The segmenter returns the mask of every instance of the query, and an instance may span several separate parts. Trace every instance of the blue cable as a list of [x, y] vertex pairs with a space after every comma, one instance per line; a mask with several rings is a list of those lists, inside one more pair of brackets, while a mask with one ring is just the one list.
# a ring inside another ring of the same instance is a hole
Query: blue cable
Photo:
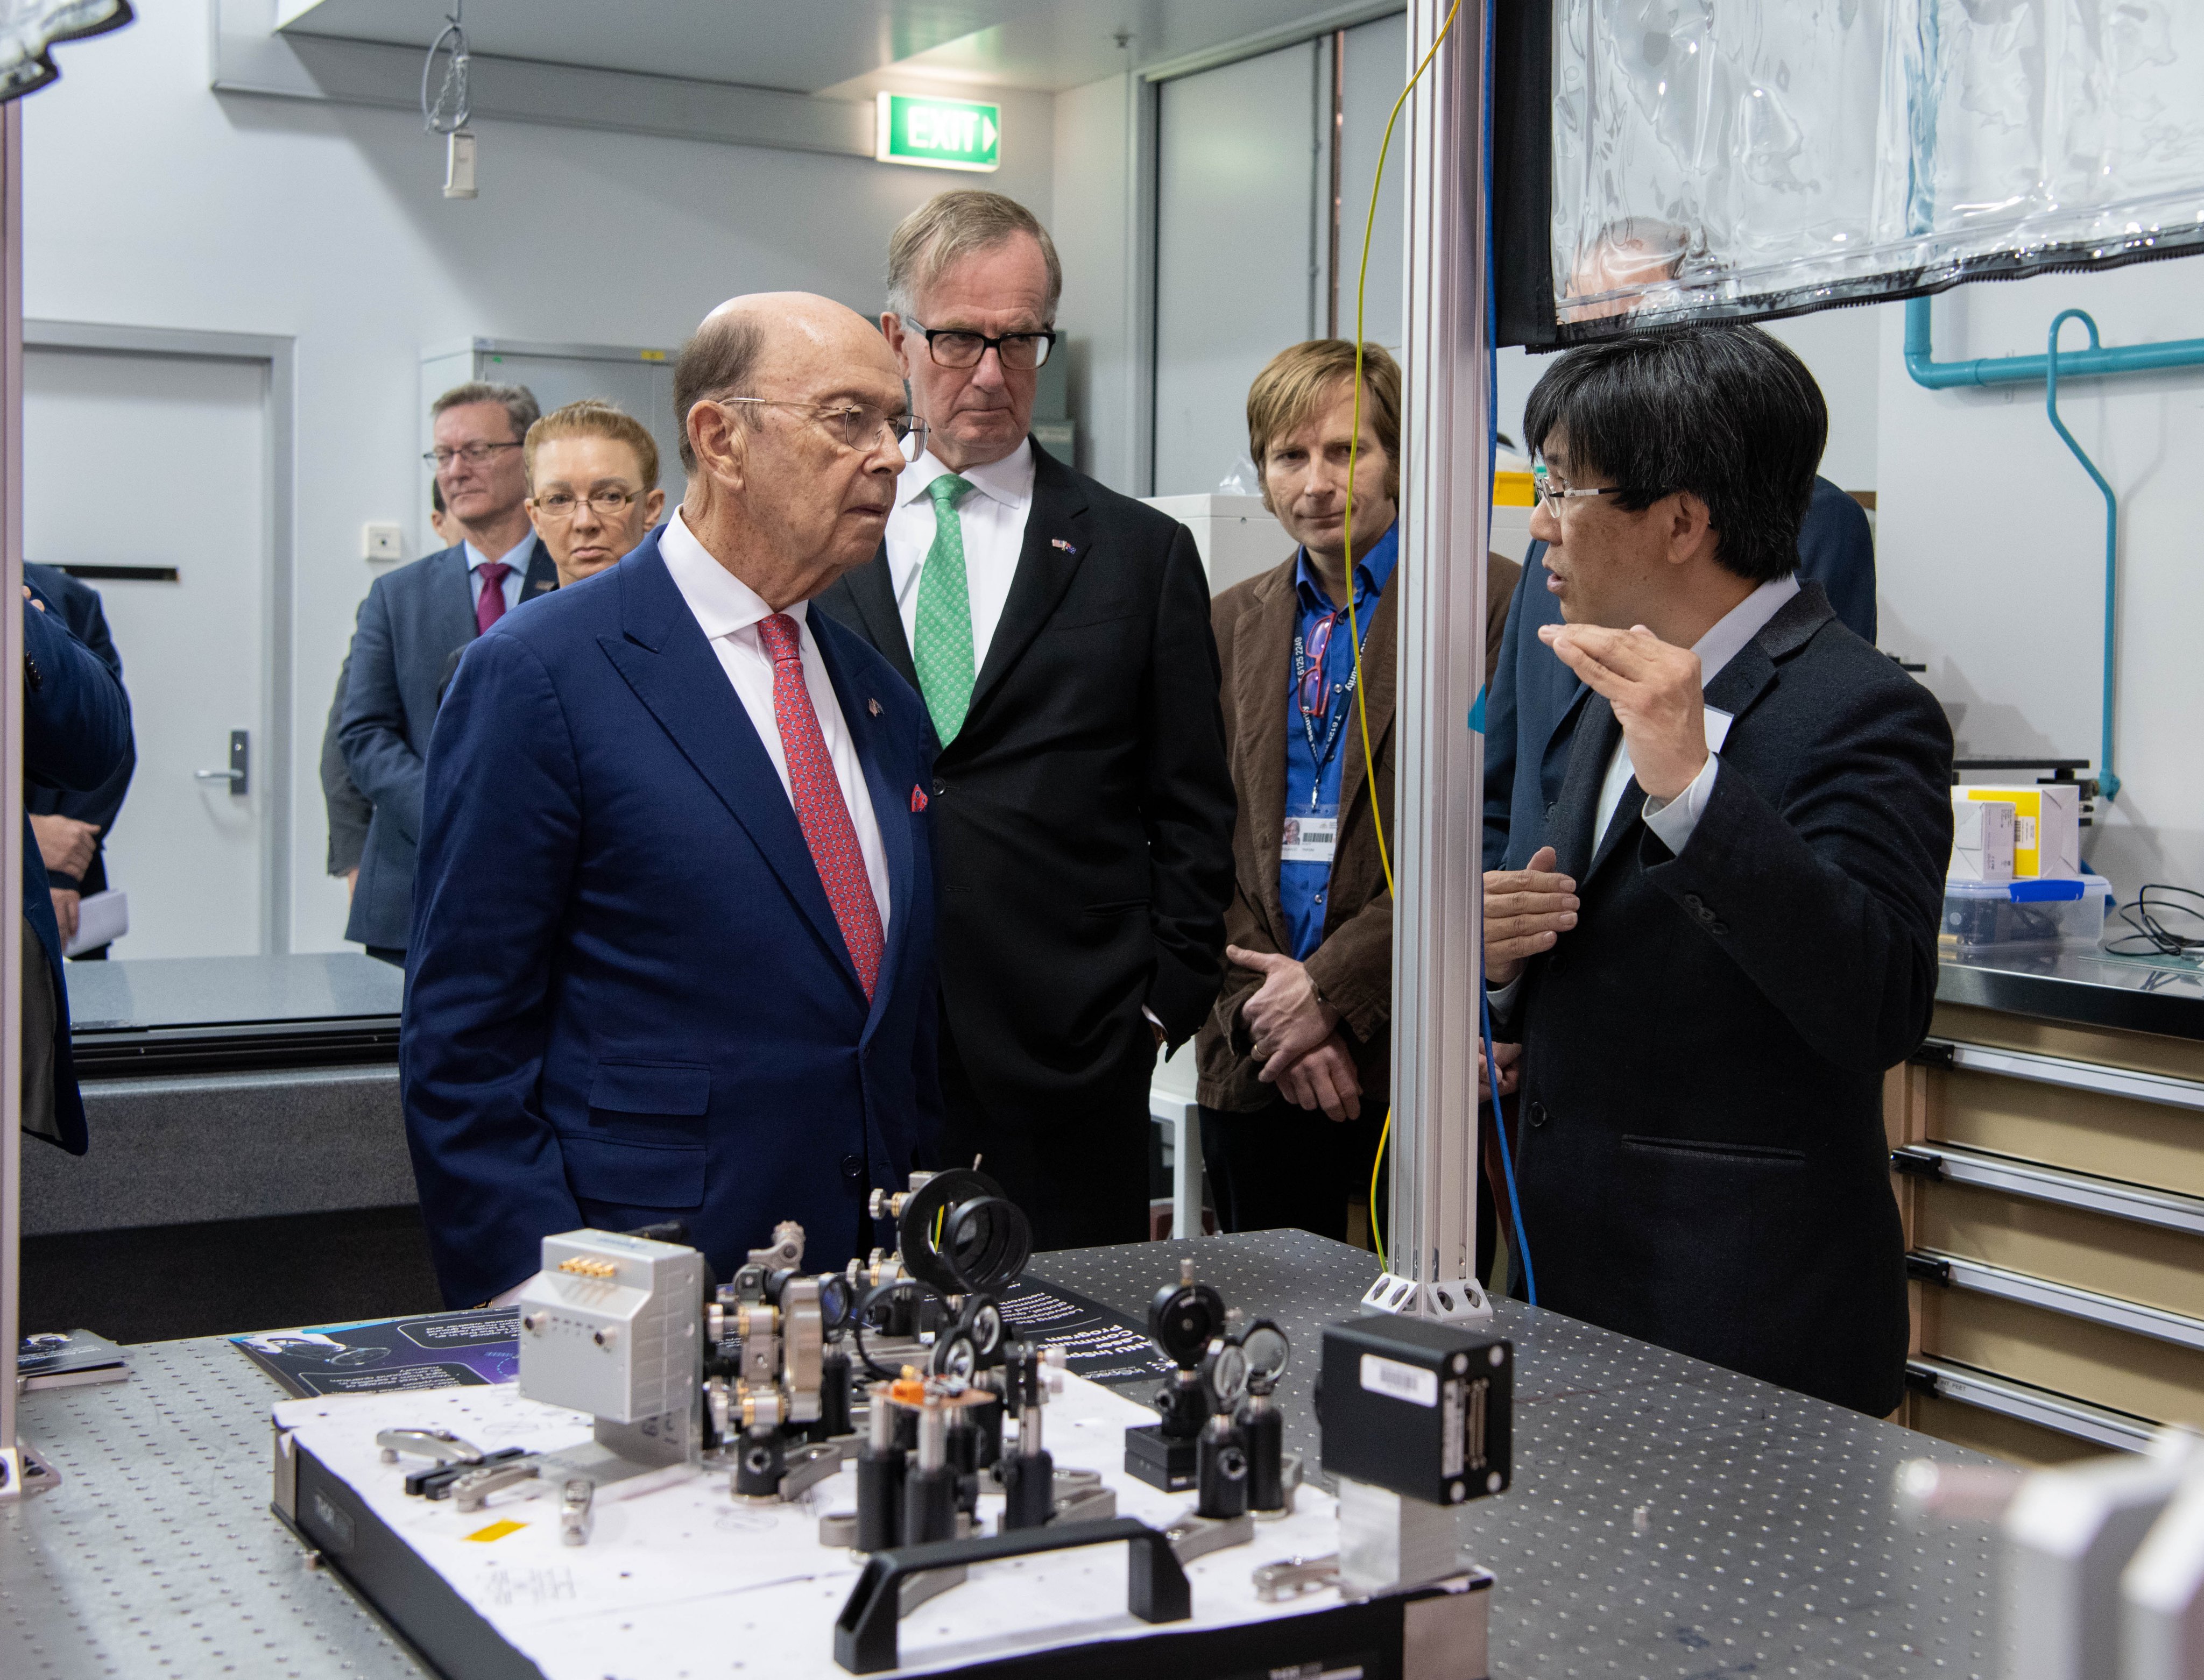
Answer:
[[1523, 1222], [1516, 1180], [1498, 1090], [1499, 1079], [1490, 1021], [1489, 996], [1481, 996], [1483, 1036], [1492, 1112], [1500, 1147], [1509, 1207], [1516, 1239], [1514, 1246], [1522, 1270], [1528, 1303], [1535, 1307], [1538, 1302], [1534, 1271]]
[[[1494, 45], [1494, 8], [1486, 8], [1484, 20], [1484, 139], [1488, 366], [1488, 485], [1496, 465], [1497, 433], [1496, 352], [1496, 296], [1493, 269], [1492, 172], [1491, 122]], [[1478, 976], [1483, 1039], [1493, 1117], [1499, 1141], [1509, 1208], [1515, 1235], [1514, 1247], [1521, 1267], [1529, 1304], [1537, 1304], [1535, 1275], [1524, 1229], [1517, 1184], [1498, 1091], [1499, 1077], [1490, 1020], [1489, 995], [1483, 988], [1481, 971]], [[1473, 732], [1483, 733], [1482, 694], [1469, 717]], [[1490, 511], [1487, 508], [1487, 545], [1489, 549]]]

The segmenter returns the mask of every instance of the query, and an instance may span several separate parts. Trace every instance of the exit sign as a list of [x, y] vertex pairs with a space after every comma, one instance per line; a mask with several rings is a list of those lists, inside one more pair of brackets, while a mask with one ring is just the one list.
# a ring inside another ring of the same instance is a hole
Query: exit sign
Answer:
[[991, 173], [999, 168], [999, 105], [882, 92], [877, 98], [876, 160], [881, 163]]

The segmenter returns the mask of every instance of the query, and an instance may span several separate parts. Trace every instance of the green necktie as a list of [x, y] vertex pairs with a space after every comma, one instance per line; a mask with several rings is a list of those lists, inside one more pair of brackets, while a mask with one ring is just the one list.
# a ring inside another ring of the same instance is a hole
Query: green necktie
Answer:
[[972, 487], [967, 480], [945, 473], [927, 487], [936, 512], [936, 529], [921, 577], [915, 618], [914, 658], [921, 690], [943, 746], [957, 736], [969, 707], [975, 678], [972, 630], [961, 522], [953, 503]]

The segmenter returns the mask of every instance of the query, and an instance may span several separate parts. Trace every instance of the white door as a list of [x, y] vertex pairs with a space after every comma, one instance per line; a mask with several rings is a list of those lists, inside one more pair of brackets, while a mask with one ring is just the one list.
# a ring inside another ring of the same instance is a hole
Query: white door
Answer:
[[[246, 955], [264, 948], [264, 817], [279, 791], [267, 738], [264, 655], [270, 567], [265, 364], [137, 353], [28, 348], [24, 358], [25, 558], [50, 565], [175, 569], [175, 581], [86, 579], [101, 595], [133, 705], [138, 767], [107, 847], [109, 884], [129, 895], [130, 932], [112, 950], [116, 958]], [[228, 769], [233, 731], [246, 731], [250, 759], [246, 793], [194, 772]]]

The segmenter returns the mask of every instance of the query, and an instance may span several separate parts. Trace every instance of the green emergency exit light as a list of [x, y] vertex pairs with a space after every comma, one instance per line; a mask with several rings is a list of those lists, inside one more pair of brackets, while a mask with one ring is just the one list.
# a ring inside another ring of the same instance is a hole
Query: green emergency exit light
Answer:
[[999, 166], [1000, 105], [882, 92], [877, 96], [876, 160], [887, 163], [992, 173]]

